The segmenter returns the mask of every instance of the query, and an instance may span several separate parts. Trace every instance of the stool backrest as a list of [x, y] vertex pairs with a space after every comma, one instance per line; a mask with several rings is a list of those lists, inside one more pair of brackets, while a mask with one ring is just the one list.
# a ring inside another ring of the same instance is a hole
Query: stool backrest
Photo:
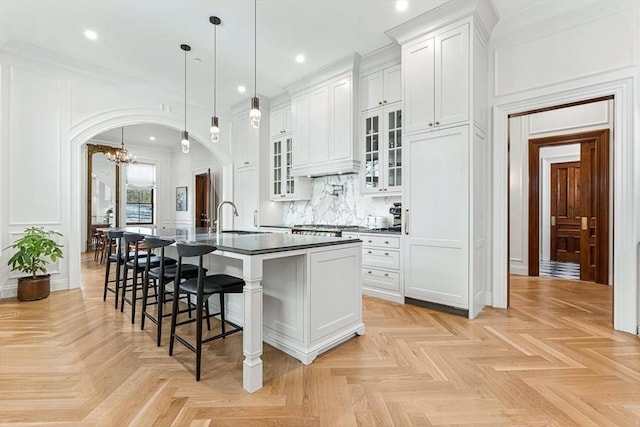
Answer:
[[[172, 244], [176, 241], [172, 239], [167, 239], [148, 236], [144, 238], [145, 244], [149, 250], [160, 248], [160, 254], [159, 275], [161, 278], [164, 277], [164, 269], [165, 251], [165, 247]], [[149, 273], [151, 263], [147, 262], [145, 265], [145, 274]]]
[[107, 231], [107, 235], [109, 240], [108, 245], [108, 252], [107, 259], [112, 255], [113, 243], [117, 243], [117, 255], [119, 259], [121, 256], [121, 240], [125, 232], [119, 231]]
[[148, 236], [144, 238], [144, 239], [146, 246], [151, 249], [160, 248], [170, 245], [176, 242], [174, 241], [176, 240], [170, 239], [160, 238]]
[[136, 233], [125, 232], [123, 237], [124, 237], [125, 246], [124, 247], [125, 252], [124, 255], [126, 261], [130, 261], [131, 259], [129, 248], [132, 243], [134, 246], [134, 259], [136, 271], [138, 265], [139, 243], [143, 241], [145, 237], [144, 235]]
[[201, 288], [204, 276], [203, 261], [203, 255], [213, 252], [217, 249], [215, 246], [195, 243], [189, 243], [181, 242], [177, 243], [178, 263], [176, 274], [177, 278], [181, 277], [182, 271], [182, 257], [192, 257], [199, 256], [198, 271], [198, 287]]

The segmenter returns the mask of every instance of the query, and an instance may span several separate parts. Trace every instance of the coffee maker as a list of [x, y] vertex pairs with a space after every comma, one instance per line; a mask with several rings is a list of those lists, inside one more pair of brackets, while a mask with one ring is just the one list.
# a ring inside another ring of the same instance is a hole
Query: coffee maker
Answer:
[[393, 219], [392, 228], [401, 229], [402, 203], [398, 202], [395, 203], [393, 203], [393, 207], [390, 208], [389, 213], [393, 215]]

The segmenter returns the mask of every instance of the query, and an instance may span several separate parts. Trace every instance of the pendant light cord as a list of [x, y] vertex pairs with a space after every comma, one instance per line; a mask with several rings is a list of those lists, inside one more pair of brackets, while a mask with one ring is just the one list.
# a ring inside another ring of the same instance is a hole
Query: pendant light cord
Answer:
[[184, 53], [184, 107], [184, 129], [186, 132], [187, 124], [187, 50], [185, 50]]
[[254, 97], [257, 97], [257, 0], [254, 0]]
[[214, 103], [214, 116], [217, 116], [217, 101], [216, 97], [217, 85], [217, 25], [214, 25], [214, 59], [213, 63], [214, 71], [214, 89], [213, 93]]

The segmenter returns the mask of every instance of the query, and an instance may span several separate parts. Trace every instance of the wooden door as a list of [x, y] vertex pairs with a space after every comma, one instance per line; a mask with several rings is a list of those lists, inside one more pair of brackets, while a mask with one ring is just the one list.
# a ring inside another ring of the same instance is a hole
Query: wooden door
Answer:
[[581, 222], [580, 275], [581, 280], [605, 284], [609, 283], [608, 270], [609, 262], [609, 137], [608, 130], [598, 138], [581, 143], [581, 171], [580, 186], [582, 190], [580, 205]]
[[539, 276], [539, 203], [540, 189], [539, 170], [540, 148], [546, 146], [577, 144], [581, 145], [580, 174], [579, 184], [580, 190], [580, 248], [581, 280], [605, 284], [609, 283], [609, 230], [611, 226], [609, 222], [609, 192], [610, 188], [609, 155], [609, 129], [604, 129], [568, 135], [562, 135], [529, 140], [529, 252], [528, 256], [529, 276]]
[[551, 212], [550, 243], [551, 247], [550, 256], [551, 260], [580, 263], [581, 249], [580, 245], [581, 239], [580, 222], [581, 224], [580, 203], [580, 161], [551, 164]]
[[196, 227], [209, 227], [211, 219], [210, 213], [211, 197], [211, 182], [210, 169], [205, 173], [196, 175], [195, 190], [195, 221]]

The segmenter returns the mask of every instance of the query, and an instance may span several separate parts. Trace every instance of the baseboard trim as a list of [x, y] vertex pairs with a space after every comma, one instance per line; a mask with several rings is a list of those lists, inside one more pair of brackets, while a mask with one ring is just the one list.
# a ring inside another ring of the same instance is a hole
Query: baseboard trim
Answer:
[[411, 298], [405, 296], [405, 303], [415, 305], [448, 313], [461, 316], [468, 318], [469, 314], [469, 310], [454, 307], [442, 304], [424, 301]]

